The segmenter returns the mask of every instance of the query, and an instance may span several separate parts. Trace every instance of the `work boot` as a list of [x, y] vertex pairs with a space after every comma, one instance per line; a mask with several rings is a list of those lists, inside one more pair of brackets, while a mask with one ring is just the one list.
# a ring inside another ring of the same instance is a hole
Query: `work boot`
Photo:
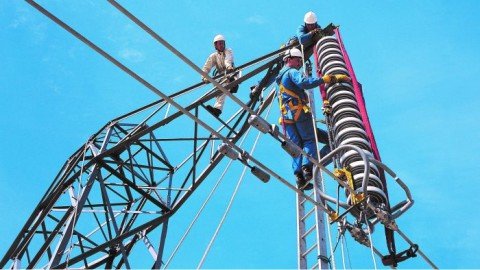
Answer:
[[237, 93], [239, 88], [239, 86], [237, 85], [233, 87], [230, 91], [230, 93]]
[[302, 169], [305, 181], [309, 181], [311, 180], [313, 176], [312, 172], [312, 168], [309, 166], [302, 166]]
[[220, 115], [222, 111], [220, 109], [210, 106], [212, 105], [207, 105], [206, 107], [207, 111], [208, 111], [216, 117], [220, 117], [218, 116]]
[[296, 179], [297, 187], [301, 190], [310, 190], [314, 187], [313, 186], [312, 184], [307, 182], [303, 176], [302, 173], [297, 173], [295, 174], [297, 181]]
[[[230, 93], [237, 93], [238, 89], [239, 89], [239, 85], [238, 85], [234, 86], [234, 87], [230, 89]], [[230, 77], [229, 80], [229, 82], [231, 82], [235, 81], [235, 77]]]

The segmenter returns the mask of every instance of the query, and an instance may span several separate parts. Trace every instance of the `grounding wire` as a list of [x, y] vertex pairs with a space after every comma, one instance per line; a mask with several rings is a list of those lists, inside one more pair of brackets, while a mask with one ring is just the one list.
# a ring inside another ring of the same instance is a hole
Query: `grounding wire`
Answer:
[[[197, 267], [198, 270], [202, 267], [205, 260], [210, 250], [213, 243], [216, 239], [221, 228], [230, 210], [237, 193], [245, 175], [247, 167], [245, 166], [240, 176], [234, 191], [232, 195], [222, 218], [219, 224], [206, 249], [202, 258]], [[261, 131], [259, 131], [252, 147], [251, 151], [252, 155], [255, 150], [257, 143], [259, 139], [262, 134]], [[266, 116], [267, 118], [269, 114], [273, 104], [273, 102], [271, 102], [269, 106], [269, 109], [267, 111]], [[246, 138], [247, 134], [246, 133], [244, 138]], [[251, 128], [247, 131], [248, 134], [248, 132]]]

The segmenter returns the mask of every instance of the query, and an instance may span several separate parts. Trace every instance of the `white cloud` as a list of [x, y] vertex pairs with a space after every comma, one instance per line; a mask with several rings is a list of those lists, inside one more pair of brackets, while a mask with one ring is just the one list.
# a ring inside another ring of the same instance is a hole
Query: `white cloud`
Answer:
[[8, 24], [8, 28], [16, 29], [19, 28], [23, 28], [27, 29], [30, 33], [33, 41], [36, 44], [43, 42], [45, 40], [46, 36], [47, 25], [43, 22], [38, 22], [33, 15], [34, 10], [26, 8], [22, 6], [18, 6], [15, 11], [15, 15], [12, 21]]
[[20, 14], [13, 20], [14, 21], [10, 23], [9, 27], [15, 29], [22, 25], [26, 23], [28, 18], [24, 15], [22, 14]]
[[185, 81], [184, 80], [184, 76], [180, 75], [179, 76], [175, 76], [173, 80], [173, 81], [177, 83]]
[[255, 15], [248, 17], [246, 20], [247, 23], [252, 24], [256, 24], [261, 25], [266, 23], [266, 19], [263, 17], [259, 15]]
[[120, 51], [120, 55], [122, 58], [136, 63], [144, 61], [145, 57], [143, 53], [137, 50], [129, 48], [126, 48]]
[[15, 29], [24, 25], [28, 23], [31, 16], [31, 10], [18, 3], [12, 3], [15, 7], [15, 9], [14, 16], [12, 20], [8, 25], [9, 28], [13, 28]]

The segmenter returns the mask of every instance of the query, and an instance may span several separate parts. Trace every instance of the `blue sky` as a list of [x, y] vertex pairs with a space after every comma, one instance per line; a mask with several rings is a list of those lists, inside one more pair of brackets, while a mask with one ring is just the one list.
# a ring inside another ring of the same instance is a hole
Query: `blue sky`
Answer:
[[[440, 268], [476, 268], [480, 266], [477, 206], [480, 202], [477, 178], [479, 166], [480, 72], [480, 3], [476, 1], [362, 1], [302, 1], [298, 3], [280, 0], [274, 3], [264, 1], [121, 1], [123, 5], [200, 67], [213, 49], [211, 44], [214, 34], [223, 33], [235, 54], [235, 63], [239, 65], [276, 49], [294, 34], [306, 11], [317, 12], [321, 26], [332, 22], [340, 26], [343, 38], [358, 79], [362, 82], [369, 115], [382, 158], [409, 186], [415, 199], [414, 207], [397, 221], [401, 227]], [[0, 57], [3, 69], [0, 78], [0, 146], [0, 211], [2, 220], [0, 246], [2, 256], [67, 158], [95, 132], [109, 120], [153, 101], [158, 97], [26, 3], [18, 1], [2, 1], [0, 8]], [[274, 181], [265, 185], [248, 176], [243, 182], [231, 212], [204, 266], [208, 268], [295, 268], [295, 209], [293, 192]], [[97, 1], [40, 1], [42, 5], [164, 92], [172, 93], [199, 81], [199, 75], [132, 23], [108, 3]], [[177, 267], [190, 268], [196, 266], [223, 211], [235, 184], [233, 177], [219, 192], [207, 217], [198, 224], [197, 235], [207, 235], [204, 242], [192, 237], [187, 243]], [[353, 268], [373, 268], [366, 249], [350, 241]], [[193, 202], [174, 219], [178, 224], [188, 224], [191, 213], [201, 205]], [[291, 174], [289, 160], [285, 158], [274, 162], [287, 177]], [[428, 268], [425, 263], [417, 259], [403, 265], [409, 268]], [[248, 95], [246, 84], [237, 96], [245, 101]], [[267, 162], [273, 162], [260, 150], [258, 157]], [[238, 106], [228, 99], [226, 106], [233, 111]], [[206, 184], [199, 194], [209, 192]], [[180, 225], [171, 234], [181, 233]], [[393, 197], [401, 192], [392, 188]], [[279, 115], [274, 106], [273, 119]]]

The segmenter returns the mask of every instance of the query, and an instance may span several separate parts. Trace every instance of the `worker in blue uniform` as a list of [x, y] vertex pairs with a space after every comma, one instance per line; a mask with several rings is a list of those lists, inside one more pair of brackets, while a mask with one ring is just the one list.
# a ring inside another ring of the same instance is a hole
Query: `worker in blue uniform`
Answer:
[[312, 38], [316, 35], [322, 32], [320, 31], [322, 30], [320, 26], [317, 22], [317, 17], [315, 13], [311, 11], [310, 11], [305, 14], [304, 19], [304, 23], [299, 26], [297, 30], [297, 37], [300, 43], [301, 44], [305, 44], [309, 43]]
[[[306, 77], [299, 70], [302, 65], [302, 54], [298, 48], [289, 49], [284, 58], [285, 65], [276, 77], [276, 81], [279, 86], [279, 94], [281, 115], [280, 120], [288, 138], [294, 143], [301, 148], [310, 156], [317, 159], [317, 152], [311, 112], [309, 106], [308, 98], [304, 89], [308, 89], [316, 87], [323, 83], [327, 83], [346, 82], [351, 80], [348, 76], [341, 74], [332, 75], [328, 74], [323, 76], [322, 78]], [[293, 159], [292, 168], [297, 181], [297, 186], [301, 189], [306, 190], [310, 189], [314, 186], [308, 182], [312, 177], [312, 170], [313, 164], [309, 159], [301, 155]], [[321, 150], [321, 156], [326, 155], [329, 151], [328, 145]]]
[[297, 29], [296, 36], [300, 44], [306, 45], [315, 39], [318, 39], [324, 36], [330, 36], [334, 34], [334, 30], [338, 27], [331, 23], [324, 28], [319, 25], [317, 21], [317, 17], [315, 13], [310, 11], [305, 14], [304, 18], [304, 22]]

